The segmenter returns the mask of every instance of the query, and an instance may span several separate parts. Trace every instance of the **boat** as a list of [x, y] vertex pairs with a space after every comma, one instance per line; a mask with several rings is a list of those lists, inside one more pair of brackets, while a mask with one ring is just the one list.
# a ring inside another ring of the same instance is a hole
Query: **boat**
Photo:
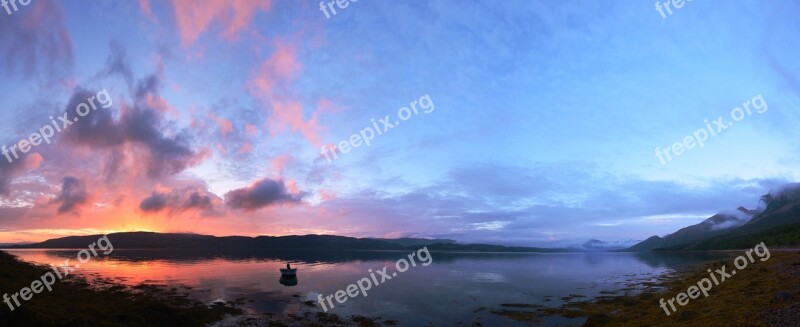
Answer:
[[289, 277], [296, 276], [297, 269], [295, 268], [291, 268], [290, 264], [288, 263], [287, 262], [286, 269], [280, 269], [281, 274], [282, 276]]
[[279, 283], [286, 286], [297, 286], [298, 282], [296, 274], [297, 270], [296, 268], [292, 269], [288, 262], [285, 269], [280, 269], [281, 275], [280, 280], [279, 278]]

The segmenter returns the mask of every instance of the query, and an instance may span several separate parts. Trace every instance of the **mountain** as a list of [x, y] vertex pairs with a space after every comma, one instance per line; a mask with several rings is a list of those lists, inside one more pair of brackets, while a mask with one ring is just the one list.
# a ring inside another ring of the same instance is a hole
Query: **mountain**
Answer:
[[380, 240], [394, 244], [405, 246], [423, 246], [440, 243], [445, 244], [456, 243], [456, 241], [448, 239], [430, 239], [414, 238], [410, 238], [388, 239], [378, 238], [375, 240]]
[[653, 251], [661, 252], [672, 251], [702, 251], [715, 250], [744, 249], [751, 248], [755, 245], [764, 242], [769, 248], [780, 247], [795, 247], [800, 245], [800, 224], [786, 224], [788, 225], [779, 226], [761, 231], [750, 233], [734, 233], [712, 237], [698, 242], [654, 249]]
[[[430, 251], [473, 252], [565, 252], [566, 250], [525, 247], [512, 247], [482, 244], [455, 244], [451, 241], [446, 243], [435, 243], [420, 245], [408, 240], [388, 240], [325, 235], [279, 236], [280, 237], [264, 236], [253, 237], [235, 236], [220, 237], [205, 235], [169, 233], [137, 232], [107, 234], [114, 249], [180, 249], [214, 251], [241, 249], [252, 250], [275, 249], [314, 249], [337, 250], [415, 250], [422, 246], [427, 246]], [[11, 246], [7, 248], [23, 248], [76, 249], [85, 248], [96, 241], [104, 235], [89, 235], [87, 236], [73, 236], [48, 240], [40, 243]]]
[[580, 249], [583, 251], [613, 251], [622, 250], [628, 248], [633, 244], [639, 243], [639, 241], [629, 240], [616, 241], [610, 242], [592, 239], [582, 245]]
[[790, 184], [775, 192], [762, 196], [759, 207], [763, 207], [763, 211], [746, 224], [740, 228], [739, 233], [751, 233], [768, 229], [778, 226], [796, 224], [800, 224], [800, 184]]
[[699, 241], [706, 238], [724, 234], [737, 227], [744, 225], [751, 220], [756, 212], [755, 210], [749, 210], [743, 207], [739, 207], [736, 211], [725, 213], [719, 213], [697, 224], [683, 228], [673, 233], [663, 237], [653, 236], [627, 249], [629, 251], [641, 252], [642, 251], [650, 251], [654, 249]]
[[663, 247], [664, 241], [661, 237], [655, 235], [627, 249], [627, 251], [636, 252], [641, 252], [652, 251], [653, 249]]
[[628, 251], [678, 251], [735, 249], [751, 247], [763, 241], [769, 246], [793, 246], [800, 245], [800, 184], [789, 184], [762, 196], [756, 210], [748, 210], [740, 206], [735, 214], [718, 214], [699, 224], [684, 228], [663, 238], [654, 236], [628, 249]]

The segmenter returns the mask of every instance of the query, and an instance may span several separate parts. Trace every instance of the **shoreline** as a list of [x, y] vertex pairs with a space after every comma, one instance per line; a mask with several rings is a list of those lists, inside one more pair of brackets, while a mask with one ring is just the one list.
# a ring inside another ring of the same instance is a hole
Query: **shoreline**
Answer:
[[[752, 264], [738, 274], [718, 285], [708, 292], [708, 297], [701, 296], [691, 300], [684, 306], [677, 306], [678, 310], [668, 316], [659, 305], [659, 298], [669, 299], [708, 276], [707, 269], [717, 269], [724, 265], [733, 266], [733, 259], [704, 262], [666, 274], [655, 282], [641, 283], [633, 281], [626, 286], [645, 286], [638, 294], [627, 294], [624, 287], [600, 292], [607, 295], [587, 300], [569, 301], [559, 307], [546, 307], [536, 304], [516, 303], [506, 304], [494, 309], [493, 313], [520, 322], [539, 322], [548, 317], [579, 318], [587, 319], [583, 326], [721, 326], [725, 325], [760, 326], [800, 326], [800, 253], [795, 249], [774, 249], [769, 260]], [[740, 251], [726, 250], [722, 252], [740, 255]]]
[[[84, 276], [70, 274], [52, 285], [52, 291], [45, 290], [26, 301], [19, 297], [20, 305], [12, 311], [7, 304], [3, 303], [0, 309], [0, 325], [17, 326], [44, 326], [89, 325], [112, 326], [147, 325], [173, 325], [177, 326], [204, 325], [218, 321], [227, 316], [241, 314], [242, 310], [229, 303], [217, 303], [210, 306], [191, 299], [177, 289], [164, 286], [144, 284], [133, 286], [124, 286], [108, 278], [96, 277], [90, 284]], [[33, 264], [19, 260], [13, 255], [0, 251], [0, 292], [10, 295], [30, 285], [39, 276], [52, 270], [51, 268]]]
[[[136, 285], [124, 285], [112, 279], [94, 275], [89, 282], [86, 276], [70, 274], [52, 286], [52, 291], [44, 291], [26, 301], [19, 297], [20, 305], [12, 311], [5, 303], [0, 303], [0, 326], [218, 326], [280, 326], [334, 324], [345, 326], [369, 326], [394, 325], [398, 322], [375, 317], [353, 316], [347, 318], [334, 314], [307, 311], [300, 314], [253, 314], [243, 307], [246, 299], [208, 304], [190, 298], [189, 291], [191, 287], [172, 287], [164, 285], [143, 283]], [[0, 250], [0, 293], [12, 294], [27, 286], [39, 276], [52, 270], [51, 268], [23, 261], [8, 253]], [[303, 302], [293, 297], [301, 306], [316, 307], [313, 303]]]

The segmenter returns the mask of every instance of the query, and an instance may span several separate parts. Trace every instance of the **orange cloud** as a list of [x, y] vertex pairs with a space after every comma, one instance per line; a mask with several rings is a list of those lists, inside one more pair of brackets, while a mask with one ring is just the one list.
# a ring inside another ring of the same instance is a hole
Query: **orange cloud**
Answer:
[[186, 0], [173, 0], [177, 23], [183, 46], [190, 46], [215, 22], [219, 22], [223, 30], [222, 35], [227, 39], [234, 39], [240, 31], [247, 27], [258, 10], [269, 11], [271, 4], [271, 0], [208, 0], [204, 1]]
[[37, 169], [44, 161], [44, 160], [41, 154], [37, 153], [33, 153], [27, 157], [24, 162], [25, 168], [28, 171]]

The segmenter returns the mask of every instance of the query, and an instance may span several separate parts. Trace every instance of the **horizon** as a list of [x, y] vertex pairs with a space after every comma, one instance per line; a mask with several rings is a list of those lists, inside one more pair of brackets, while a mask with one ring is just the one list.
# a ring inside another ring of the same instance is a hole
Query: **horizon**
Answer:
[[315, 1], [195, 2], [143, 0], [118, 4], [35, 0], [0, 18], [0, 36], [2, 105], [0, 139], [0, 243], [42, 242], [48, 239], [134, 231], [239, 236], [333, 235], [360, 238], [421, 238], [513, 246], [559, 248], [580, 246], [592, 240], [631, 245], [655, 235], [662, 236], [741, 206], [755, 210], [762, 196], [800, 180], [799, 132], [800, 64], [794, 59], [800, 23], [794, 17], [800, 4], [695, 2], [666, 16], [648, 2], [562, 3], [514, 1], [458, 4], [458, 10], [442, 2], [358, 2], [338, 12], [322, 11]]

